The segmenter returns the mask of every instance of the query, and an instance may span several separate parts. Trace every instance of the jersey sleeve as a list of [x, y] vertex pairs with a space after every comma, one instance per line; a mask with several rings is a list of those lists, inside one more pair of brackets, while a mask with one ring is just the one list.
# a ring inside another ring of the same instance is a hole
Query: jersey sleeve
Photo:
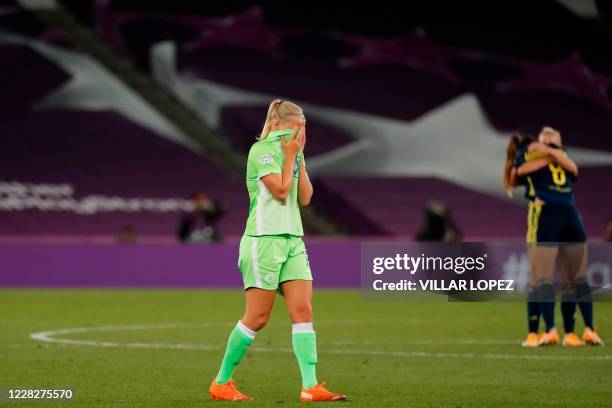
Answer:
[[522, 148], [518, 150], [514, 159], [513, 167], [517, 168], [521, 166], [521, 165], [525, 163], [525, 156], [526, 148]]
[[254, 144], [249, 153], [248, 160], [254, 168], [258, 179], [273, 173], [282, 173], [282, 170], [279, 155], [268, 145], [260, 143], [261, 144]]

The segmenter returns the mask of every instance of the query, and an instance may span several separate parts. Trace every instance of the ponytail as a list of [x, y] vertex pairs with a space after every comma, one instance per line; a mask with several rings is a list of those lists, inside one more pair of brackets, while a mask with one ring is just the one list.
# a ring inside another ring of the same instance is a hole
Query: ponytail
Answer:
[[275, 99], [270, 103], [263, 128], [258, 140], [261, 140], [266, 138], [270, 130], [272, 117], [274, 113], [275, 110], [277, 110], [277, 106], [281, 104], [283, 100], [279, 99]]
[[512, 189], [517, 186], [517, 182], [516, 171], [513, 166], [515, 157], [521, 143], [522, 137], [517, 134], [513, 134], [511, 137], [507, 147], [507, 152], [502, 181], [504, 189], [509, 196], [512, 197]]

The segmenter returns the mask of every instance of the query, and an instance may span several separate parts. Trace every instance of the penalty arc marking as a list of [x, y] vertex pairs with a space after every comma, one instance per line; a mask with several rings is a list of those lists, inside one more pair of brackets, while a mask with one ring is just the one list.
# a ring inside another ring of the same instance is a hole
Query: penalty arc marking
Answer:
[[[74, 334], [97, 332], [128, 331], [204, 327], [234, 326], [229, 324], [202, 323], [198, 324], [186, 323], [119, 325], [68, 328], [32, 333], [29, 338], [37, 341], [74, 346], [90, 346], [114, 348], [169, 349], [198, 350], [225, 350], [225, 343], [214, 344], [210, 343], [202, 344], [177, 343], [121, 342], [59, 338], [55, 336]], [[593, 361], [612, 361], [612, 355], [591, 355], [587, 356], [575, 355], [560, 355], [508, 354], [482, 353], [461, 353], [414, 351], [389, 351], [346, 349], [321, 349], [319, 354], [354, 355], [359, 356], [449, 358], [512, 360], [543, 360], [566, 361], [586, 360]], [[475, 345], [494, 344], [502, 344], [497, 340], [464, 340], [438, 342], [425, 340], [409, 340], [405, 342], [416, 345], [423, 344], [471, 344]], [[252, 347], [252, 351], [276, 353], [280, 352], [293, 353], [293, 348], [259, 347]], [[319, 322], [318, 324], [332, 323], [337, 325], [341, 322]], [[509, 342], [504, 344], [518, 344], [518, 342]], [[358, 322], [348, 322], [353, 324]]]

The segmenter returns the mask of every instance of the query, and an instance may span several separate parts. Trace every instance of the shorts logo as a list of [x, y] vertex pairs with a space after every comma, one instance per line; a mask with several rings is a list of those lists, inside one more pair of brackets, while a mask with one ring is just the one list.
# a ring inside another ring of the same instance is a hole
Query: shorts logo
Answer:
[[272, 155], [264, 155], [259, 158], [259, 162], [262, 164], [268, 164], [272, 163], [273, 159]]
[[274, 283], [275, 279], [275, 275], [273, 274], [265, 274], [263, 278], [266, 283], [270, 284]]

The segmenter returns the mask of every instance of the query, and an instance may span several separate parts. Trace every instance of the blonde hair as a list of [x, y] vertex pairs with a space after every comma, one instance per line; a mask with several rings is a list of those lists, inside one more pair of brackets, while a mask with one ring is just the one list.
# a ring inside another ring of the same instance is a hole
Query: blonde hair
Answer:
[[270, 103], [265, 122], [262, 131], [260, 135], [257, 139], [262, 140], [266, 138], [271, 128], [272, 120], [283, 120], [286, 116], [295, 115], [303, 115], [303, 111], [302, 108], [292, 102], [287, 100], [276, 99]]
[[541, 130], [539, 134], [539, 138], [543, 135], [548, 134], [552, 135], [554, 138], [553, 143], [560, 145], [561, 143], [561, 133], [557, 130], [549, 126], [544, 126]]

